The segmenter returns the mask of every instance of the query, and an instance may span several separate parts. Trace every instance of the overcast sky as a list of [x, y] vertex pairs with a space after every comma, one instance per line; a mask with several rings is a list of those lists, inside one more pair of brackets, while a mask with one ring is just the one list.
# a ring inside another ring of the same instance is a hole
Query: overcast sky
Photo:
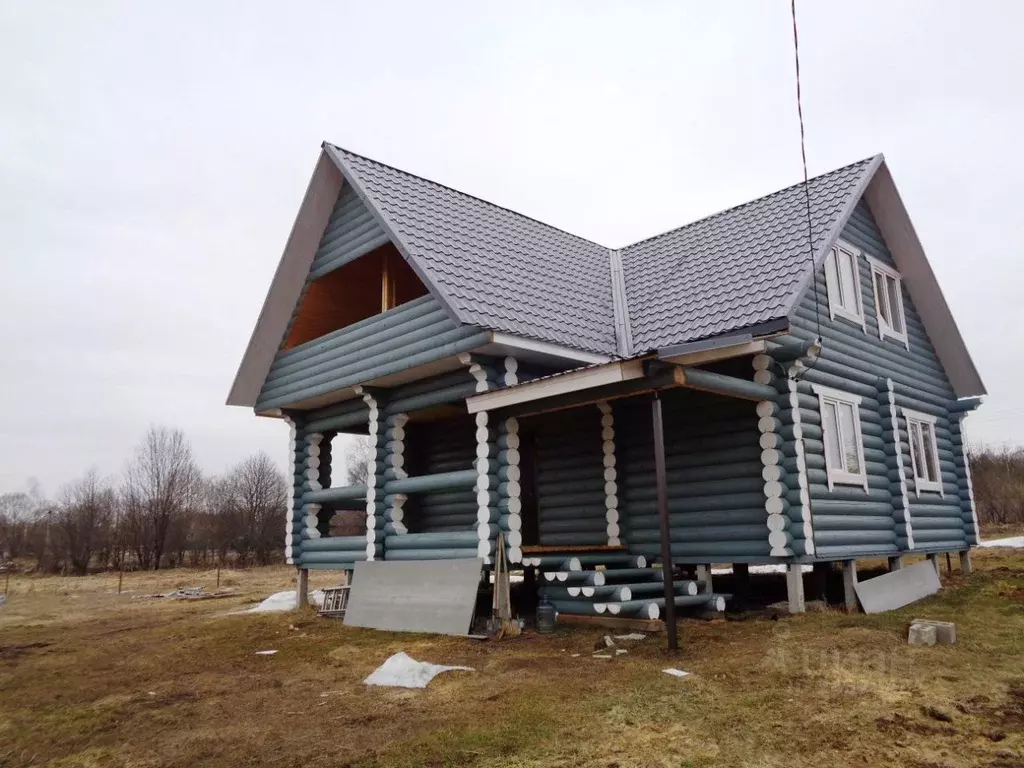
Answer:
[[[0, 0], [0, 397], [0, 492], [24, 489], [35, 476], [48, 494], [91, 466], [114, 475], [150, 423], [176, 425], [187, 431], [203, 469], [218, 473], [257, 449], [283, 460], [287, 435], [284, 425], [223, 404], [323, 140], [457, 187], [611, 246], [620, 246], [799, 181], [800, 171], [789, 0], [716, 3], [679, 1], [452, 3], [257, 2], [83, 3]], [[991, 394], [969, 425], [973, 440], [1024, 443], [1021, 252], [1024, 241], [1024, 58], [1020, 44], [1024, 5], [1016, 2], [799, 2], [808, 155], [812, 175], [883, 151], [957, 321]]]

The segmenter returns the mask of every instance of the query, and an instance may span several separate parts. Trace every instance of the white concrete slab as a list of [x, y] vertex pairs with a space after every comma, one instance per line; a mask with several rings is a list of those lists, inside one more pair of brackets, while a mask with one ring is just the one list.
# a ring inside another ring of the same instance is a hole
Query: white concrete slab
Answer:
[[917, 601], [939, 591], [941, 585], [934, 566], [931, 562], [926, 561], [870, 579], [858, 582], [855, 586], [857, 596], [865, 613], [875, 613], [894, 610]]
[[483, 561], [479, 559], [454, 559], [450, 560], [356, 562], [344, 621], [346, 625], [384, 630], [459, 635], [468, 635], [473, 616]]

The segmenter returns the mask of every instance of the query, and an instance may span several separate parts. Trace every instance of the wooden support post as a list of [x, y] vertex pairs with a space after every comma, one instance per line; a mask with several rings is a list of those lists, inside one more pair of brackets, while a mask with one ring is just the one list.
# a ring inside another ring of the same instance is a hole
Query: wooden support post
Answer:
[[953, 569], [952, 567], [951, 554], [950, 552], [946, 552], [947, 574], [951, 574]]
[[937, 577], [941, 577], [941, 570], [940, 566], [939, 557], [937, 553], [934, 553], [927, 555], [929, 562], [931, 562], [935, 570]]
[[[118, 591], [116, 593], [120, 595], [122, 592], [123, 574], [123, 570], [119, 570]], [[6, 593], [6, 588], [5, 591]]]
[[802, 567], [800, 563], [791, 563], [787, 565], [786, 576], [789, 610], [790, 614], [804, 613], [806, 609]]
[[971, 554], [969, 550], [964, 550], [959, 553], [960, 570], [965, 574], [971, 574], [973, 570], [971, 559]]
[[696, 579], [702, 594], [713, 594], [713, 586], [712, 579], [711, 564], [701, 564], [696, 566]]
[[656, 391], [652, 402], [652, 418], [657, 504], [659, 513], [665, 606], [665, 620], [669, 652], [678, 651], [677, 628], [675, 614], [675, 590], [673, 576], [667, 484], [666, 461], [663, 426], [662, 405], [659, 395]]
[[858, 610], [858, 603], [855, 588], [857, 581], [857, 569], [855, 560], [843, 561], [842, 567], [843, 571], [844, 601], [846, 610], [851, 613], [856, 613]]
[[308, 606], [308, 569], [303, 568], [299, 568], [297, 574], [297, 596], [296, 607], [300, 608]]
[[902, 556], [898, 556], [894, 557], [888, 557], [888, 568], [890, 572], [899, 571], [903, 566], [903, 561]]
[[827, 604], [827, 592], [828, 574], [831, 569], [831, 562], [817, 562], [813, 564], [811, 598], [814, 600], [819, 600]]

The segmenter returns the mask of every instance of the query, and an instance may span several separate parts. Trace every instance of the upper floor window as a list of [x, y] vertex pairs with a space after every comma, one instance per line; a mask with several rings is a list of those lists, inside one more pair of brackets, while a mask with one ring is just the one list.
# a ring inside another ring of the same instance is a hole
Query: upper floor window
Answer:
[[864, 317], [859, 275], [859, 252], [851, 246], [841, 242], [834, 246], [825, 261], [825, 272], [830, 314], [831, 318], [842, 317], [864, 328]]
[[890, 337], [908, 344], [901, 286], [902, 280], [898, 272], [875, 260], [872, 260], [872, 271], [876, 310], [880, 338]]
[[906, 420], [911, 460], [914, 476], [915, 492], [919, 496], [922, 491], [931, 491], [943, 494], [935, 429], [936, 417], [923, 413], [902, 409]]
[[826, 464], [828, 486], [831, 491], [834, 484], [861, 485], [867, 490], [867, 479], [859, 412], [861, 397], [818, 385], [812, 385], [819, 399]]

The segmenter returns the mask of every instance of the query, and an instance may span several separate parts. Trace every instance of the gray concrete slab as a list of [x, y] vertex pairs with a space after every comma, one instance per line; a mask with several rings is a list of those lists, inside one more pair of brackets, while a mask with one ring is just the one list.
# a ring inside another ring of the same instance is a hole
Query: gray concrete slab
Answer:
[[356, 562], [344, 624], [383, 630], [462, 635], [469, 634], [481, 575], [482, 559], [461, 559], [417, 561], [380, 561]]
[[930, 561], [926, 561], [870, 579], [856, 583], [855, 590], [865, 613], [875, 613], [893, 610], [905, 606], [939, 591], [941, 585], [934, 566]]

